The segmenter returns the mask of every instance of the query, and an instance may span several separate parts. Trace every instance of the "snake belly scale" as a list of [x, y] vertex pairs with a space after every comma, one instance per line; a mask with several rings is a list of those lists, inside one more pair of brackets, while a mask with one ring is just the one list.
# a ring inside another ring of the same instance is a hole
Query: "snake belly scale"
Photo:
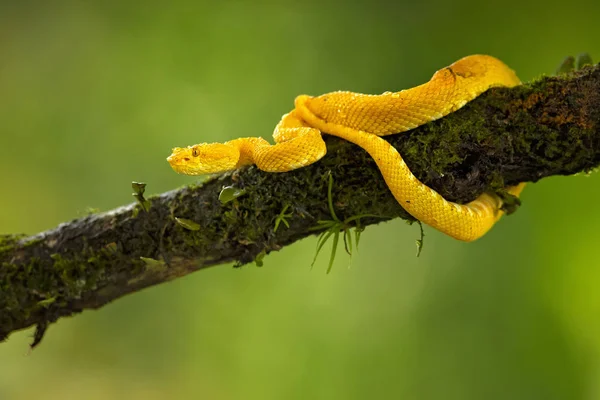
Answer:
[[[502, 201], [496, 194], [484, 193], [470, 203], [460, 204], [448, 201], [435, 191], [418, 180], [412, 173], [396, 149], [380, 137], [404, 132], [443, 117], [457, 110], [491, 87], [520, 85], [520, 81], [513, 71], [500, 60], [486, 55], [473, 55], [461, 59], [435, 73], [427, 83], [402, 91], [371, 95], [342, 91], [333, 92], [314, 97], [300, 94], [295, 100], [295, 108], [281, 119], [273, 134], [276, 144], [272, 145], [262, 138], [242, 138], [222, 143], [205, 143], [174, 149], [168, 160], [175, 172], [190, 175], [200, 175], [227, 171], [254, 163], [259, 169], [270, 172], [285, 172], [314, 163], [325, 155], [326, 149], [321, 133], [336, 136], [360, 146], [374, 159], [390, 191], [403, 208], [415, 218], [454, 238], [465, 241], [472, 241], [484, 235], [502, 215]], [[505, 188], [508, 193], [518, 197], [525, 183]]]

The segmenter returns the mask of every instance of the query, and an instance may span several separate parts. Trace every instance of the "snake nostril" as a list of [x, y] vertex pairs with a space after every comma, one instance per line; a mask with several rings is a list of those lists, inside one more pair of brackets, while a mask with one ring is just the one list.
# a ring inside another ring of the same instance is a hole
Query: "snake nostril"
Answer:
[[184, 157], [184, 161], [188, 162], [189, 160], [190, 162], [190, 159], [186, 157], [185, 159]]

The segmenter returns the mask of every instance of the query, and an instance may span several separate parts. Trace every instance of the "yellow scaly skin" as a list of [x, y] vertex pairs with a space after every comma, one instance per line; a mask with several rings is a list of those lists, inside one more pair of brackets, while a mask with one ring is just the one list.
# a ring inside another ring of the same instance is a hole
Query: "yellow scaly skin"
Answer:
[[[244, 165], [256, 164], [258, 168], [270, 172], [285, 172], [311, 164], [324, 156], [327, 149], [320, 133], [337, 136], [362, 147], [375, 160], [390, 191], [405, 210], [417, 219], [459, 240], [472, 241], [484, 235], [502, 215], [502, 200], [494, 194], [484, 193], [475, 200], [463, 205], [447, 201], [435, 191], [422, 183], [414, 176], [396, 149], [379, 136], [404, 132], [454, 112], [491, 87], [503, 86], [512, 87], [520, 84], [519, 79], [511, 69], [498, 59], [484, 55], [473, 55], [461, 59], [435, 73], [428, 83], [398, 92], [387, 92], [380, 95], [369, 95], [343, 91], [329, 93], [316, 97], [301, 95], [296, 98], [294, 110], [284, 116], [274, 131], [275, 146], [260, 138], [242, 138], [223, 143], [205, 143], [183, 148], [175, 148], [168, 160], [175, 172], [190, 175], [200, 175], [236, 169]], [[517, 197], [524, 187], [523, 183], [505, 189]]]

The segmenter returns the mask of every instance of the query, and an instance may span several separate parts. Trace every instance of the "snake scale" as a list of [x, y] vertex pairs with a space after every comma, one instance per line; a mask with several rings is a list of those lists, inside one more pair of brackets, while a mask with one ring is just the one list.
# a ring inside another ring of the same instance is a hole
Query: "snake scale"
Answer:
[[[448, 201], [415, 177], [396, 149], [381, 137], [401, 133], [443, 117], [457, 110], [490, 88], [499, 86], [512, 87], [520, 84], [520, 80], [508, 66], [496, 58], [485, 55], [471, 55], [463, 58], [436, 72], [428, 82], [410, 89], [374, 95], [337, 91], [314, 97], [300, 94], [295, 100], [295, 108], [283, 117], [274, 130], [274, 145], [259, 137], [241, 138], [222, 143], [204, 143], [182, 148], [174, 148], [168, 161], [176, 172], [188, 175], [201, 175], [233, 170], [245, 165], [255, 164], [259, 169], [270, 172], [284, 172], [303, 167], [315, 162], [325, 155], [326, 147], [321, 133], [336, 136], [360, 146], [373, 158], [392, 194], [407, 212], [417, 219], [454, 238], [465, 241], [472, 241], [484, 235], [502, 215], [502, 200], [496, 194], [484, 193], [466, 205]], [[522, 184], [505, 188], [510, 195], [518, 196], [523, 188]]]

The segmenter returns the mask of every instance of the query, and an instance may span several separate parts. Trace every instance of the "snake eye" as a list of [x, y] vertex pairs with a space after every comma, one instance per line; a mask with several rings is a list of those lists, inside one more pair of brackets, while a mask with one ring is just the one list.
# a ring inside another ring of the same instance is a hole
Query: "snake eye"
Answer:
[[192, 154], [194, 157], [198, 157], [199, 155], [198, 149], [195, 146], [192, 150]]

